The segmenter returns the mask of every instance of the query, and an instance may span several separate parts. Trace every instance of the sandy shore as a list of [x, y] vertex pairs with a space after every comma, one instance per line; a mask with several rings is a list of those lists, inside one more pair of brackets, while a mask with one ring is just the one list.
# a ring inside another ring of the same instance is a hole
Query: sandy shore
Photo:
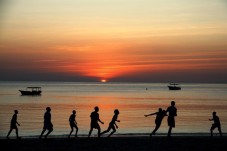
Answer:
[[66, 151], [68, 150], [89, 151], [149, 151], [206, 151], [222, 151], [226, 150], [227, 142], [227, 136], [220, 137], [218, 136], [211, 137], [207, 136], [173, 136], [170, 140], [163, 136], [155, 136], [151, 138], [147, 136], [136, 136], [132, 137], [128, 136], [126, 137], [113, 137], [109, 138], [103, 137], [99, 138], [93, 137], [89, 138], [85, 137], [71, 138], [69, 139], [60, 137], [44, 139], [32, 138], [23, 138], [19, 140], [15, 139], [0, 139], [0, 143], [1, 147], [5, 150], [13, 150], [17, 151], [23, 150], [27, 150], [56, 151], [62, 150]]

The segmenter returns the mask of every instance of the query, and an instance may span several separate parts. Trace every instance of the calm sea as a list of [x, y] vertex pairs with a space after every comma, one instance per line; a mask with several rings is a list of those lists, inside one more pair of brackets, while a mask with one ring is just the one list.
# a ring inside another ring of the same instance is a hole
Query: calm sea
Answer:
[[[5, 137], [9, 130], [11, 119], [15, 109], [19, 110], [18, 121], [21, 125], [19, 128], [19, 136], [37, 136], [41, 133], [43, 125], [43, 116], [47, 106], [51, 106], [52, 121], [54, 129], [50, 136], [59, 135], [68, 135], [70, 129], [68, 119], [73, 110], [77, 110], [76, 119], [79, 129], [78, 135], [84, 136], [88, 134], [90, 126], [90, 114], [94, 109], [95, 106], [99, 106], [100, 110], [99, 112], [100, 118], [104, 123], [104, 125], [100, 124], [102, 130], [107, 129], [109, 123], [112, 118], [114, 109], [119, 109], [120, 112], [119, 117], [120, 122], [116, 134], [148, 134], [155, 128], [155, 116], [145, 117], [143, 115], [155, 112], [160, 108], [166, 109], [172, 100], [176, 101], [176, 106], [178, 110], [178, 115], [176, 118], [176, 126], [172, 131], [173, 135], [183, 133], [208, 133], [212, 122], [207, 119], [212, 118], [212, 112], [216, 111], [221, 121], [223, 133], [227, 132], [227, 84], [181, 84], [183, 90], [177, 91], [172, 91], [168, 90], [167, 83], [88, 83], [66, 82], [0, 82], [0, 137]], [[24, 89], [28, 86], [41, 86], [43, 91], [41, 96], [21, 96], [19, 89]], [[160, 128], [156, 133], [165, 135], [168, 131], [167, 118], [165, 117]], [[92, 134], [94, 136], [98, 133], [95, 129]], [[15, 130], [10, 135], [15, 137]]]

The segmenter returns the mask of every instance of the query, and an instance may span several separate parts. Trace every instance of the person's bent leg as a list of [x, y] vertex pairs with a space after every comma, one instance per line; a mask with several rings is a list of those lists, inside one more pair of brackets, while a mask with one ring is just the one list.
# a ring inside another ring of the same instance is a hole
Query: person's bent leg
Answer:
[[47, 129], [43, 129], [43, 131], [42, 131], [40, 136], [38, 137], [41, 138], [46, 130]]
[[152, 135], [150, 136], [154, 135], [159, 128], [160, 126], [160, 124], [157, 124], [155, 128], [150, 135]]
[[73, 127], [71, 127], [71, 130], [68, 136], [69, 139], [73, 131]]
[[109, 126], [107, 130], [106, 130], [99, 134], [101, 135], [110, 131], [111, 130], [111, 126]]
[[45, 135], [45, 138], [47, 138], [47, 137], [53, 130], [54, 129], [49, 129], [48, 133]]
[[78, 127], [75, 127], [76, 129], [75, 137], [77, 137], [78, 129], [79, 131]]
[[114, 127], [113, 131], [107, 136], [109, 137], [116, 132], [116, 129]]
[[210, 129], [210, 134], [212, 138], [213, 135], [213, 131], [215, 128], [215, 126], [213, 124]]

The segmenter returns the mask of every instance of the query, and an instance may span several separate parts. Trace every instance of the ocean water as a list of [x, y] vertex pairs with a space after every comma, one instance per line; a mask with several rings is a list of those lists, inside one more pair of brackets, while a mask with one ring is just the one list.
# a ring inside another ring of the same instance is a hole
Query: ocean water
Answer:
[[[19, 110], [18, 118], [18, 122], [22, 125], [18, 127], [20, 136], [37, 136], [41, 133], [43, 125], [43, 116], [47, 106], [51, 106], [52, 122], [55, 130], [49, 136], [62, 135], [68, 135], [71, 129], [70, 128], [68, 120], [73, 110], [77, 110], [76, 119], [79, 129], [78, 136], [87, 136], [90, 126], [90, 115], [96, 105], [100, 108], [99, 112], [100, 118], [105, 124], [100, 124], [102, 131], [107, 129], [114, 113], [114, 109], [119, 109], [120, 113], [118, 118], [121, 122], [117, 123], [119, 127], [115, 134], [148, 134], [155, 128], [155, 116], [144, 117], [145, 114], [149, 114], [158, 111], [158, 108], [167, 109], [173, 99], [176, 103], [177, 113], [176, 122], [176, 126], [172, 131], [173, 135], [184, 133], [209, 133], [212, 122], [207, 119], [212, 118], [212, 112], [216, 111], [221, 121], [223, 134], [227, 131], [227, 84], [189, 84], [181, 83], [182, 90], [178, 91], [172, 91], [168, 90], [167, 83], [89, 83], [67, 82], [0, 82], [0, 137], [5, 137], [9, 131], [11, 119], [15, 109]], [[25, 89], [29, 86], [41, 86], [43, 91], [41, 96], [21, 96], [19, 89]], [[167, 122], [167, 118], [165, 117], [160, 128], [156, 134], [166, 135], [168, 130]], [[92, 136], [97, 136], [97, 130], [93, 130]], [[10, 137], [15, 137], [15, 131], [12, 131]], [[217, 129], [213, 132], [217, 135]]]

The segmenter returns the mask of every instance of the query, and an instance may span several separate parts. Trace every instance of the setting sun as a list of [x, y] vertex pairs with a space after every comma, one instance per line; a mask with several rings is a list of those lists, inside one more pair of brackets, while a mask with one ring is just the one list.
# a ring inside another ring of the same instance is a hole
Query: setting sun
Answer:
[[102, 79], [102, 80], [100, 81], [104, 83], [108, 81], [106, 79]]
[[22, 0], [18, 2], [11, 0], [0, 5], [1, 18], [0, 21], [0, 30], [1, 34], [0, 39], [0, 81], [13, 81], [17, 80], [24, 81], [30, 80], [41, 81], [50, 81], [101, 82], [162, 82], [166, 81], [197, 82], [226, 82], [227, 70], [227, 45], [226, 41], [227, 37], [227, 13], [226, 4], [225, 0], [215, 1], [196, 0], [192, 1], [173, 0], [170, 4], [168, 0], [159, 1], [145, 0], [140, 1], [134, 0], [109, 0], [108, 2], [101, 0], [72, 0], [66, 1], [56, 0], [55, 6], [50, 2], [46, 3], [46, 0]]

